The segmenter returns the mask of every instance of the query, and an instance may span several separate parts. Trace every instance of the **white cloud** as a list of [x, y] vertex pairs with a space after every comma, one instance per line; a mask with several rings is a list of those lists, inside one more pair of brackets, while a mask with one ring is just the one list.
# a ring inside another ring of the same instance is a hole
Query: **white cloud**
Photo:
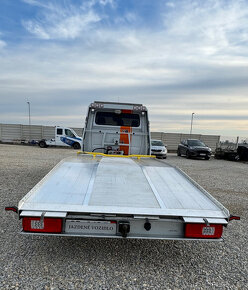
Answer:
[[44, 30], [40, 24], [34, 22], [29, 20], [30, 21], [27, 21], [23, 22], [24, 25], [27, 30], [38, 37], [42, 39], [50, 39], [50, 35]]
[[[74, 39], [78, 37], [83, 33], [91, 28], [91, 26], [100, 21], [101, 17], [91, 9], [78, 8], [66, 2], [63, 3], [67, 4], [63, 6], [60, 4], [44, 3], [39, 1], [33, 0], [23, 0], [28, 4], [38, 6], [42, 8], [41, 13], [39, 19], [31, 20], [27, 20], [23, 21], [23, 24], [26, 29], [37, 37], [43, 39]], [[90, 2], [86, 2], [89, 6], [93, 5], [91, 0]]]
[[44, 8], [49, 10], [53, 10], [55, 6], [54, 6], [52, 2], [47, 2], [44, 0], [45, 1], [37, 0], [21, 0], [25, 3], [30, 5], [39, 7]]
[[131, 12], [125, 14], [127, 15], [124, 16], [127, 21], [131, 23], [136, 21], [137, 19], [137, 15], [134, 13], [129, 13]]
[[174, 8], [175, 7], [175, 3], [173, 2], [166, 2], [166, 4], [165, 5], [171, 8]]
[[115, 7], [115, 1], [113, 0], [99, 0], [99, 3], [104, 6], [108, 5], [112, 5], [110, 6]]
[[247, 33], [248, 27], [248, 9], [247, 2], [242, 0], [231, 1], [213, 0], [207, 1], [191, 1], [175, 2], [176, 8], [164, 15], [164, 24], [166, 29], [168, 40], [174, 44], [180, 46], [185, 53], [189, 54], [190, 50], [202, 56], [214, 55], [220, 53], [233, 52], [238, 48], [241, 42], [248, 41], [248, 37]]
[[[243, 2], [232, 2], [224, 8], [210, 0], [204, 9], [200, 6], [191, 6], [184, 4], [181, 8], [167, 14], [164, 21], [168, 25], [161, 31], [153, 31], [137, 30], [134, 28], [102, 29], [86, 31], [83, 38], [75, 44], [71, 42], [69, 47], [64, 47], [60, 44], [43, 46], [43, 48], [37, 48], [37, 52], [32, 54], [36, 70], [33, 77], [37, 74], [37, 83], [47, 77], [46, 70], [50, 76], [45, 86], [56, 88], [83, 89], [131, 86], [160, 86], [160, 90], [182, 90], [181, 88], [193, 89], [198, 91], [203, 90], [220, 89], [224, 87], [237, 86], [237, 80], [240, 80], [240, 87], [243, 87], [242, 83], [247, 74], [246, 68], [248, 64], [246, 48], [240, 41], [244, 39], [244, 34], [234, 33], [243, 30], [247, 25], [243, 18], [248, 13], [248, 7], [243, 7]], [[35, 34], [44, 39], [59, 38], [65, 39], [76, 38], [89, 24], [101, 20], [91, 9], [85, 14], [80, 14], [72, 7], [66, 10], [53, 7], [52, 13], [48, 14], [49, 26], [39, 24], [32, 21], [26, 22], [26, 27]], [[214, 32], [223, 27], [220, 36], [220, 45]], [[38, 65], [41, 59], [46, 59], [46, 64]], [[34, 0], [24, 0], [30, 2], [41, 3]], [[92, 6], [96, 1], [86, 2]], [[224, 14], [227, 19], [222, 20]], [[197, 3], [187, 1], [186, 3]]]
[[[218, 128], [232, 132], [245, 128], [244, 121], [237, 118], [242, 115], [247, 107], [248, 53], [247, 49], [248, 33], [248, 5], [243, 1], [230, 1], [226, 4], [222, 1], [182, 1], [181, 6], [175, 0], [175, 9], [168, 9], [165, 4], [165, 11], [163, 15], [164, 25], [160, 30], [138, 29], [134, 26], [125, 26], [125, 21], [115, 27], [88, 29], [102, 19], [92, 8], [97, 1], [89, 1], [78, 10], [68, 4], [66, 9], [36, 0], [24, 0], [33, 5], [43, 5], [44, 13], [39, 20], [29, 20], [25, 22], [26, 28], [39, 38], [46, 39], [70, 39], [78, 38], [77, 42], [71, 41], [69, 46], [62, 42], [44, 42], [39, 46], [27, 44], [9, 49], [9, 56], [0, 58], [0, 83], [3, 95], [12, 96], [18, 102], [23, 97], [32, 96], [32, 102], [44, 105], [50, 101], [52, 114], [61, 116], [64, 110], [63, 106], [72, 106], [71, 112], [95, 99], [117, 101], [117, 97], [122, 101], [145, 103], [148, 107], [151, 106], [152, 128], [158, 130], [177, 131], [187, 126], [193, 108], [199, 117], [199, 127], [207, 131], [208, 120], [212, 131], [218, 133]], [[218, 112], [220, 117], [226, 118], [227, 114], [234, 118], [232, 128], [228, 130], [230, 122], [224, 120], [216, 120], [216, 125], [211, 121]], [[132, 22], [140, 15], [130, 14], [127, 18]], [[202, 121], [200, 116], [206, 115], [209, 110], [208, 119]], [[46, 115], [47, 106], [39, 115]], [[181, 120], [173, 121], [177, 116], [181, 116]], [[162, 115], [172, 117], [170, 121]], [[158, 106], [159, 110], [153, 107]], [[56, 108], [52, 107], [56, 103]]]
[[0, 39], [0, 49], [4, 48], [7, 44], [6, 43], [6, 42]]
[[0, 49], [2, 49], [8, 44], [6, 42], [1, 39], [2, 34], [0, 31]]
[[22, 0], [24, 3], [35, 6], [40, 6], [43, 4], [39, 2], [40, 1], [32, 0]]

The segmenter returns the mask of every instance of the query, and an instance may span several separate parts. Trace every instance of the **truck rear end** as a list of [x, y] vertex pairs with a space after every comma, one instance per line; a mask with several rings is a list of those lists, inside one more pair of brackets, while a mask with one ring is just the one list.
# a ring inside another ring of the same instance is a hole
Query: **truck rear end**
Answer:
[[28, 234], [93, 237], [128, 238], [157, 239], [188, 239], [217, 240], [221, 239], [223, 227], [227, 225], [230, 217], [228, 210], [177, 168], [172, 167], [154, 159], [122, 156], [112, 157], [102, 156], [100, 152], [92, 155], [80, 154], [76, 157], [64, 159], [19, 202], [18, 209], [19, 216], [22, 220], [23, 228], [21, 233]]
[[77, 156], [69, 158], [63, 160], [42, 179], [18, 204], [18, 208], [11, 207], [7, 209], [16, 211], [22, 220], [22, 234], [28, 234], [91, 237], [158, 239], [221, 241], [223, 229], [231, 219], [239, 219], [230, 215], [228, 210], [182, 171], [150, 156], [151, 143], [147, 108], [140, 104], [130, 104], [102, 102], [94, 102], [89, 107], [87, 114], [83, 139], [83, 152], [78, 152]]

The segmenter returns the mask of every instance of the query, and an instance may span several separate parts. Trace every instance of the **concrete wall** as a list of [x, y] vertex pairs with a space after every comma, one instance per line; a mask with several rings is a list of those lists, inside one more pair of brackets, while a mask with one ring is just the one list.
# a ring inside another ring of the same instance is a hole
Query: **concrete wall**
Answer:
[[[50, 139], [55, 137], [55, 126], [48, 126], [34, 125], [28, 126], [30, 125], [12, 124], [1, 124], [0, 122], [0, 141], [3, 142], [17, 142], [33, 140]], [[80, 137], [82, 134], [82, 128], [73, 128]]]
[[[13, 143], [28, 142], [29, 140], [33, 140], [50, 139], [55, 137], [55, 131], [54, 126], [50, 126], [32, 125], [29, 128], [29, 125], [13, 124], [0, 124], [0, 142], [9, 142]], [[173, 133], [155, 132], [151, 132], [152, 139], [157, 139], [161, 140], [166, 144], [169, 151], [175, 151], [180, 141], [189, 138], [200, 139], [214, 150], [215, 150], [216, 146], [220, 139], [220, 136], [214, 135], [207, 135], [193, 134], [190, 136], [189, 134]], [[78, 135], [82, 137], [82, 128], [73, 128]]]

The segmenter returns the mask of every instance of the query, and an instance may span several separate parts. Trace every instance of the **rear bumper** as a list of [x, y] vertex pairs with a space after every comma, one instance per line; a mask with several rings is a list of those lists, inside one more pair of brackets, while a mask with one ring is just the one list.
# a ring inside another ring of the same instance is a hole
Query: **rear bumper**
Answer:
[[156, 152], [151, 152], [151, 155], [155, 155], [157, 157], [163, 157], [161, 158], [167, 157], [167, 154], [166, 153], [158, 152], [160, 153]]
[[169, 218], [149, 217], [139, 217], [133, 218], [129, 217], [109, 217], [107, 220], [90, 216], [69, 215], [65, 218], [54, 218], [24, 217], [22, 219], [23, 228], [20, 234], [34, 235], [75, 237], [108, 238], [148, 239], [163, 240], [178, 240], [221, 241], [223, 226], [228, 223], [225, 219], [217, 219], [207, 218], [208, 226], [202, 218], [192, 218], [186, 217], [174, 219]]
[[203, 157], [201, 158], [207, 157], [211, 157], [211, 152], [201, 152], [193, 151], [189, 151], [190, 155], [190, 156], [195, 157]]
[[178, 238], [164, 237], [156, 237], [151, 236], [147, 237], [137, 236], [128, 236], [124, 238], [122, 236], [118, 236], [98, 235], [89, 235], [83, 234], [85, 235], [79, 234], [69, 234], [63, 233], [59, 234], [41, 233], [34, 233], [21, 231], [20, 234], [25, 235], [40, 236], [44, 236], [69, 237], [88, 238], [98, 238], [124, 239], [140, 239], [145, 240], [143, 239], [150, 240], [168, 240], [193, 241], [212, 242], [222, 242], [223, 240], [223, 238], [215, 239], [210, 239], [190, 238], [186, 238], [182, 237]]

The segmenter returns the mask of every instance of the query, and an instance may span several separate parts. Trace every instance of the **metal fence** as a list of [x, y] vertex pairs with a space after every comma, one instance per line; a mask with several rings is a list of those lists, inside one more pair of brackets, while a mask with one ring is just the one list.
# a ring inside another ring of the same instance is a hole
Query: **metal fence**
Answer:
[[[31, 125], [32, 126], [27, 125], [17, 124], [4, 124], [0, 123], [0, 142], [7, 143], [15, 143], [28, 142], [29, 140], [33, 140], [50, 139], [55, 137], [55, 127], [53, 126]], [[177, 133], [152, 132], [151, 132], [152, 139], [157, 139], [162, 140], [166, 144], [169, 151], [175, 151], [180, 141], [188, 138], [199, 139], [201, 140], [214, 150], [215, 150], [217, 144], [220, 140], [220, 136], [216, 135], [209, 135], [193, 134], [190, 136], [189, 134]], [[82, 136], [82, 128], [71, 128], [80, 136]]]

